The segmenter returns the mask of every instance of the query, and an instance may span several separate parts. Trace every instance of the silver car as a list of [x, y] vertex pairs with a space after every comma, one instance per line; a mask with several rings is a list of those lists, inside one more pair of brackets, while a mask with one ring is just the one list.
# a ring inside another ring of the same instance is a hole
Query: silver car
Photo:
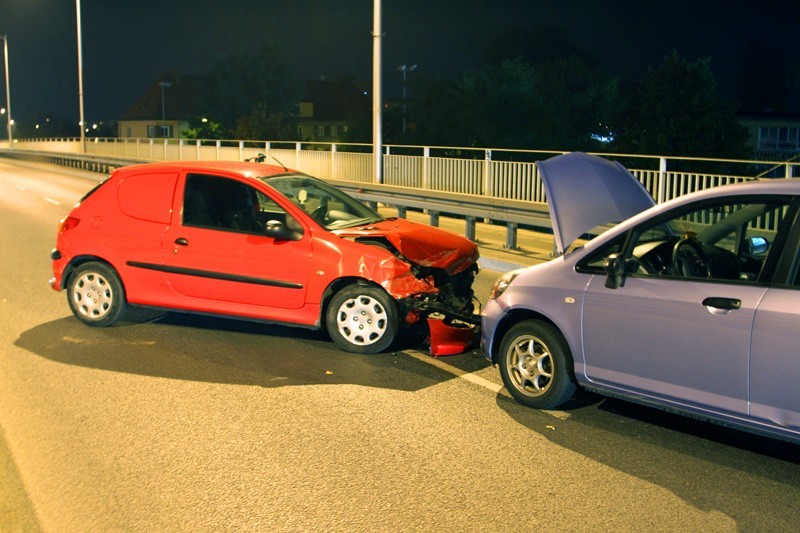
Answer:
[[[486, 357], [499, 366], [505, 386], [519, 403], [547, 410], [565, 403], [577, 387], [800, 443], [800, 182], [791, 179], [765, 180], [708, 189], [655, 206], [649, 194], [622, 165], [582, 153], [571, 153], [538, 163], [545, 187], [559, 256], [547, 263], [507, 273], [498, 280], [483, 311], [481, 347]], [[579, 247], [574, 242], [591, 232], [600, 234]]]

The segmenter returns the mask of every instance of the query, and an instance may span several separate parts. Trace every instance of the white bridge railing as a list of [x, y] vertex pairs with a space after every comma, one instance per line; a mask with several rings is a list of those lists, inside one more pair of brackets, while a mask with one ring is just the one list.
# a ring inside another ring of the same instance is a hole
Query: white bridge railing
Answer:
[[[384, 145], [382, 183], [409, 188], [542, 203], [547, 201], [534, 162], [563, 152], [452, 147], [435, 147]], [[354, 182], [374, 183], [371, 144], [330, 144], [322, 143], [123, 138], [94, 138], [86, 140], [85, 155], [152, 161], [167, 160], [244, 160], [262, 153], [286, 166], [325, 179]], [[705, 158], [686, 158], [596, 153], [602, 156], [622, 160], [659, 203], [691, 192], [721, 185], [749, 180], [767, 174], [771, 177], [789, 178], [800, 176], [800, 163], [791, 161], [724, 160]], [[14, 149], [82, 153], [80, 141], [75, 139], [15, 140]], [[685, 169], [715, 167], [727, 169], [722, 173], [696, 172]], [[681, 167], [681, 172], [669, 167]]]

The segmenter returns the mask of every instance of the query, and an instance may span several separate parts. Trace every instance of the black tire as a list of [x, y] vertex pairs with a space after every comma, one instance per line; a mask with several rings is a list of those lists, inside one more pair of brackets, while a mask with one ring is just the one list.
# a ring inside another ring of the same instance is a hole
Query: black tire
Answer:
[[101, 327], [110, 326], [124, 317], [128, 307], [123, 286], [116, 272], [107, 264], [99, 262], [89, 262], [81, 265], [71, 273], [66, 288], [68, 301], [73, 314], [84, 324], [95, 327]]
[[503, 337], [498, 361], [502, 378], [505, 386], [515, 400], [523, 405], [539, 409], [551, 409], [559, 406], [571, 398], [577, 387], [574, 378], [573, 360], [568, 346], [560, 333], [550, 325], [538, 320], [526, 320], [515, 325]]
[[378, 353], [387, 349], [395, 339], [398, 329], [398, 314], [395, 301], [381, 288], [372, 286], [353, 284], [345, 287], [333, 296], [328, 307], [326, 315], [326, 327], [331, 338], [343, 350], [356, 353], [369, 354]]

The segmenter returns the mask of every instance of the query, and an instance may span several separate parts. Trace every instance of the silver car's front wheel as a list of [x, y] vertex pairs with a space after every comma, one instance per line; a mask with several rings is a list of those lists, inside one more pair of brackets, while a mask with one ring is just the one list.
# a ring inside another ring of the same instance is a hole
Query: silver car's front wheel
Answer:
[[558, 331], [548, 324], [534, 320], [529, 320], [520, 323], [511, 328], [503, 338], [499, 360], [501, 375], [505, 385], [516, 401], [531, 407], [546, 409], [556, 407], [571, 397], [576, 387], [572, 373], [572, 360], [568, 347]]
[[330, 302], [326, 319], [327, 329], [334, 342], [345, 350], [358, 353], [377, 353], [387, 348], [394, 340], [398, 327], [397, 313], [395, 304], [385, 291], [376, 287], [356, 285], [351, 285], [338, 292]]
[[530, 335], [526, 335], [517, 339], [511, 349], [511, 353], [508, 354], [508, 362], [511, 378], [514, 382], [514, 386], [520, 390], [532, 396], [539, 396], [545, 393], [549, 389], [552, 382], [552, 356], [547, 346], [537, 337]]

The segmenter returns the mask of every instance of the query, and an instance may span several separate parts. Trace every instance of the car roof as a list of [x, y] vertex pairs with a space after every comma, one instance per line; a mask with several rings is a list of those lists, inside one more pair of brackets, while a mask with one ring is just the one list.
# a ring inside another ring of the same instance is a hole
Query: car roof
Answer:
[[676, 199], [677, 200], [690, 200], [705, 196], [715, 197], [718, 196], [748, 194], [787, 194], [791, 195], [796, 194], [800, 195], [800, 180], [795, 179], [777, 178], [761, 178], [739, 183], [708, 188]]
[[128, 174], [170, 172], [222, 172], [237, 175], [244, 178], [252, 178], [292, 173], [296, 172], [285, 167], [253, 162], [225, 161], [165, 161], [151, 163], [137, 164], [119, 168], [114, 172]]
[[[729, 196], [789, 195], [800, 196], [800, 180], [779, 178], [759, 178], [733, 184], [714, 186], [698, 191], [677, 197], [657, 205], [641, 215], [648, 217], [659, 212], [663, 212], [680, 205], [704, 200]], [[633, 219], [639, 219], [639, 216], [634, 216]]]
[[[677, 197], [665, 202], [656, 205], [627, 219], [613, 229], [615, 235], [622, 233], [643, 222], [675, 208], [694, 202], [719, 198], [742, 196], [747, 197], [766, 195], [784, 195], [800, 197], [800, 180], [796, 179], [770, 178], [763, 178], [745, 181], [740, 183], [710, 187], [706, 189]], [[604, 240], [591, 240], [585, 247], [589, 249], [596, 245], [600, 246]]]

